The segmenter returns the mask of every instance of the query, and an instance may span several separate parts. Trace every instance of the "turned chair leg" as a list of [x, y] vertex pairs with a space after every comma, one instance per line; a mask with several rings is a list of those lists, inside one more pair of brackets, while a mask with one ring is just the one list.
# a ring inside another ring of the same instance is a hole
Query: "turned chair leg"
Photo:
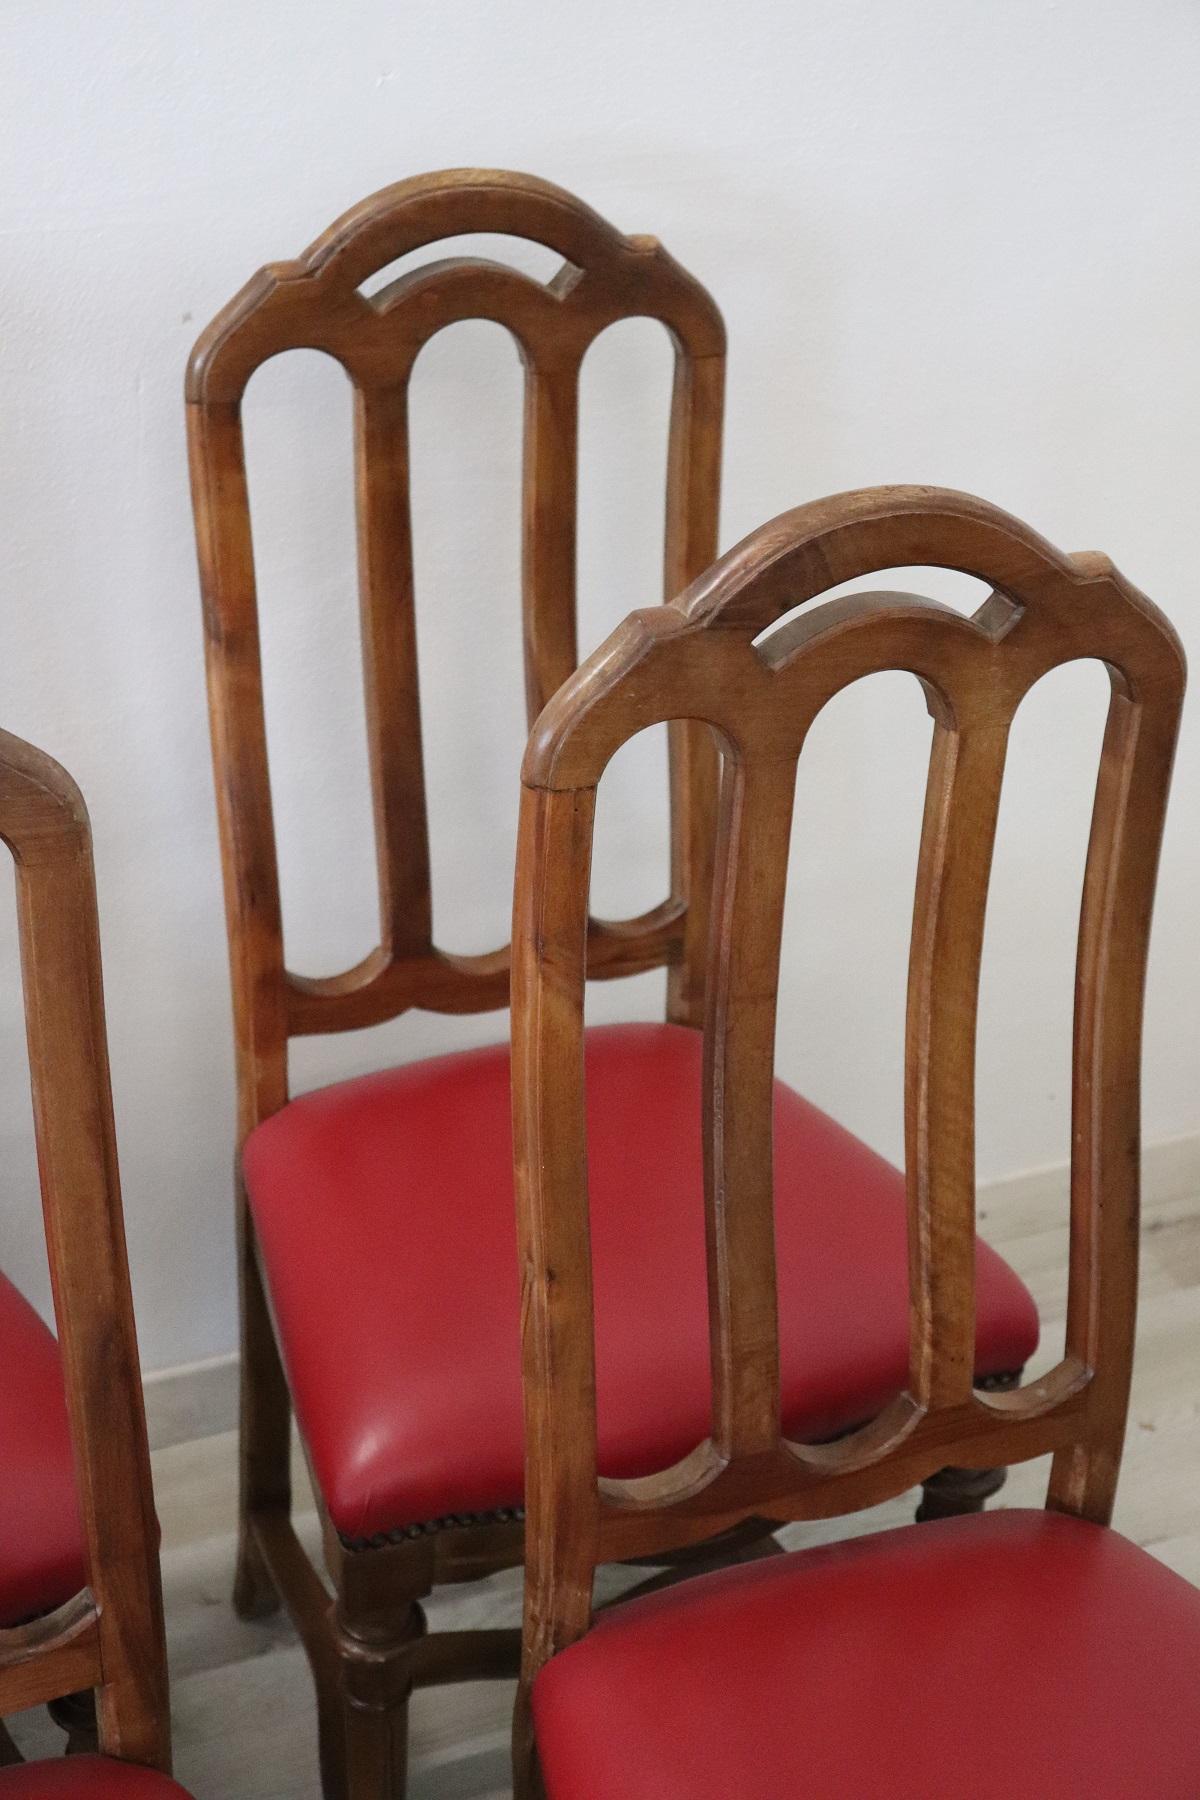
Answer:
[[414, 1598], [406, 1608], [354, 1614], [354, 1597], [344, 1593], [335, 1610], [335, 1632], [340, 1663], [345, 1779], [349, 1800], [404, 1800], [407, 1792], [408, 1736], [408, 1708], [413, 1686], [413, 1647], [425, 1636], [424, 1610]]
[[[1003, 1488], [1007, 1478], [1007, 1470], [1003, 1468], [970, 1469], [957, 1467], [947, 1467], [937, 1472], [923, 1484], [923, 1496], [915, 1515], [917, 1523], [982, 1512], [987, 1501]], [[1022, 1371], [982, 1378], [976, 1385], [985, 1392], [1009, 1392], [1021, 1384]]]
[[237, 1196], [241, 1347], [240, 1391], [238, 1547], [233, 1600], [237, 1615], [245, 1620], [264, 1618], [277, 1610], [281, 1601], [254, 1533], [253, 1514], [270, 1510], [290, 1511], [290, 1401], [260, 1274], [245, 1194], [239, 1178]]
[[92, 1756], [98, 1752], [98, 1728], [94, 1690], [88, 1689], [54, 1699], [47, 1704], [47, 1710], [52, 1720], [66, 1734], [65, 1755], [87, 1754]]
[[0, 1720], [0, 1768], [17, 1765], [23, 1763], [24, 1759], [2, 1720]]
[[948, 1467], [934, 1474], [923, 1485], [923, 1497], [914, 1516], [920, 1522], [981, 1512], [987, 1500], [1002, 1488], [1007, 1478], [1007, 1470], [1003, 1468], [972, 1469]]

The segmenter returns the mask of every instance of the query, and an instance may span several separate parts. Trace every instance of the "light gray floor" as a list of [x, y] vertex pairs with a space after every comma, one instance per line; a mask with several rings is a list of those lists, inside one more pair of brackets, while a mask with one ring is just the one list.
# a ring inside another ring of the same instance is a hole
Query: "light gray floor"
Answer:
[[[282, 1621], [247, 1626], [235, 1620], [228, 1603], [234, 1509], [234, 1440], [226, 1434], [164, 1449], [154, 1456], [173, 1682], [176, 1764], [179, 1777], [201, 1800], [319, 1800], [311, 1699], [303, 1656]], [[1144, 1220], [1141, 1324], [1133, 1403], [1116, 1522], [1120, 1529], [1200, 1585], [1200, 1202], [1193, 1198], [1148, 1207]], [[422, 1692], [413, 1705], [413, 1800], [498, 1800], [507, 1794], [507, 1740], [512, 1687], [494, 1683]], [[1039, 1367], [1052, 1363], [1061, 1349], [1065, 1274], [1065, 1219], [1048, 1225], [1045, 1202], [1006, 1204], [980, 1225], [1031, 1285], [1046, 1324]], [[435, 1598], [429, 1609], [432, 1627], [518, 1621], [519, 1583], [515, 1573]], [[876, 1529], [911, 1519], [912, 1496], [848, 1519], [790, 1528], [783, 1536], [792, 1547]], [[1033, 1463], [1013, 1472], [1001, 1502], [1038, 1505], [1044, 1492], [1045, 1466]], [[14, 1734], [29, 1753], [56, 1751], [59, 1737], [38, 1712], [14, 1722]], [[315, 1519], [307, 1514], [305, 1529], [315, 1550]]]

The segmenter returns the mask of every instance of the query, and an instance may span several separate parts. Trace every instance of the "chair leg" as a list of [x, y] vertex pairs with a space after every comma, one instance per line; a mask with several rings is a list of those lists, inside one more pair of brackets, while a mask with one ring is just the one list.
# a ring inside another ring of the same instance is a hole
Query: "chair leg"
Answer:
[[949, 1466], [934, 1474], [923, 1485], [923, 1497], [914, 1517], [920, 1522], [982, 1512], [987, 1500], [1002, 1488], [1007, 1478], [1007, 1470], [1003, 1468], [970, 1469]]
[[2, 1720], [0, 1720], [0, 1768], [17, 1765], [23, 1763], [24, 1759]]
[[[948, 1467], [934, 1474], [923, 1484], [923, 1497], [915, 1516], [917, 1523], [981, 1512], [986, 1502], [1004, 1486], [1008, 1472], [1003, 1468], [971, 1469]], [[1007, 1392], [1019, 1387], [1023, 1370], [981, 1378], [976, 1385], [984, 1392]]]
[[628, 1559], [625, 1566], [643, 1566], [655, 1568], [677, 1568], [685, 1575], [784, 1553], [773, 1535], [780, 1527], [766, 1520], [749, 1518], [719, 1534], [716, 1538], [672, 1552]]
[[413, 1648], [426, 1633], [424, 1612], [415, 1597], [406, 1606], [354, 1615], [354, 1597], [344, 1592], [335, 1613], [343, 1705], [342, 1720], [347, 1800], [404, 1800], [407, 1792], [408, 1732], [408, 1706], [413, 1687]]
[[347, 1765], [347, 1751], [343, 1713], [344, 1705], [340, 1684], [335, 1682], [331, 1689], [323, 1680], [317, 1679], [317, 1696], [318, 1753], [322, 1800], [349, 1800]]
[[786, 1554], [766, 1522], [752, 1520], [705, 1544], [655, 1560], [648, 1558], [631, 1559], [625, 1566], [652, 1566], [656, 1572], [597, 1608], [597, 1613], [672, 1586], [698, 1575]]
[[98, 1749], [98, 1730], [95, 1691], [88, 1689], [54, 1699], [47, 1704], [47, 1711], [52, 1719], [66, 1734], [65, 1755], [85, 1754], [94, 1755]]
[[519, 1683], [514, 1709], [512, 1744], [512, 1766], [513, 1800], [545, 1800], [545, 1789], [537, 1754], [527, 1685], [523, 1679]]
[[244, 1190], [239, 1177], [237, 1188], [237, 1212], [241, 1333], [239, 1471], [239, 1536], [233, 1600], [238, 1616], [247, 1620], [266, 1617], [278, 1609], [281, 1601], [254, 1533], [253, 1514], [272, 1509], [290, 1511], [290, 1400], [265, 1297]]

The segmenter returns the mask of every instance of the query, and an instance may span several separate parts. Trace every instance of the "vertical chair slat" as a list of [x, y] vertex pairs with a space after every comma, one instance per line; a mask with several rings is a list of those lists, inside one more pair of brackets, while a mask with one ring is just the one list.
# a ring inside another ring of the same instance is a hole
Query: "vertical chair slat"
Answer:
[[905, 1126], [909, 1203], [911, 1378], [916, 1401], [929, 1408], [966, 1403], [972, 1391], [975, 1347], [975, 1067], [978, 982], [990, 868], [1005, 759], [1008, 719], [998, 723], [952, 725], [936, 720], [918, 867], [907, 1009]]
[[526, 349], [522, 516], [522, 594], [527, 716], [530, 725], [577, 664], [576, 565], [579, 357], [572, 348], [551, 357], [546, 350], [535, 356]]
[[404, 380], [380, 388], [355, 388], [355, 462], [360, 602], [367, 728], [379, 884], [382, 948], [395, 959], [427, 953], [432, 939], [430, 860], [419, 697], [411, 519], [406, 373]]
[[267, 745], [254, 560], [240, 403], [226, 401], [188, 408], [188, 444], [204, 612], [206, 668], [216, 800], [223, 847], [222, 868], [227, 916], [238, 1069], [238, 1140], [287, 1101], [287, 1017], [280, 894]]
[[1076, 978], [1073, 1070], [1071, 1231], [1066, 1352], [1093, 1373], [1091, 1387], [1093, 1430], [1088, 1439], [1054, 1458], [1049, 1503], [1105, 1524], [1111, 1516], [1125, 1428], [1136, 1323], [1140, 1165], [1140, 1073], [1141, 1037], [1151, 906], [1177, 722], [1177, 708], [1140, 706], [1116, 679], [1102, 750], [1085, 872]]
[[779, 1437], [779, 1356], [772, 1163], [772, 1114], [778, 969], [795, 779], [795, 762], [756, 759], [730, 764], [722, 795], [718, 840], [713, 947], [705, 1028], [704, 1135], [714, 1436], [719, 1451], [730, 1459], [770, 1451]]
[[583, 992], [595, 790], [556, 792], [526, 788], [522, 791], [514, 914], [512, 1065], [515, 1177], [522, 1200], [518, 1213], [526, 1440], [534, 1449], [526, 1468], [526, 1506], [537, 1538], [536, 1577], [526, 1585], [526, 1652], [535, 1666], [586, 1628], [590, 1610], [597, 1521], [596, 1400], [584, 1073]]
[[[664, 598], [669, 602], [703, 572], [717, 555], [724, 386], [724, 356], [691, 357], [677, 344], [670, 420], [664, 555]], [[671, 799], [671, 879], [673, 896], [685, 905], [683, 954], [669, 971], [667, 1006], [670, 1020], [695, 1026], [702, 1022], [720, 779], [719, 753], [710, 729], [697, 721], [675, 720], [668, 725]]]

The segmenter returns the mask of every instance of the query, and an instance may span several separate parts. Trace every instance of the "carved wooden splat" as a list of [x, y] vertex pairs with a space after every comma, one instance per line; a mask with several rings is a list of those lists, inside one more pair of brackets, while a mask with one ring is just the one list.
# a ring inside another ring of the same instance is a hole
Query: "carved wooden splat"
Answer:
[[[286, 1037], [376, 1024], [410, 1007], [465, 1013], [503, 1006], [508, 998], [509, 952], [458, 955], [435, 946], [417, 669], [409, 495], [408, 384], [417, 354], [437, 331], [464, 319], [491, 319], [512, 333], [525, 367], [522, 585], [527, 707], [530, 722], [576, 665], [575, 583], [578, 380], [584, 354], [598, 335], [619, 319], [645, 315], [663, 322], [675, 346], [675, 370], [668, 459], [665, 589], [669, 598], [700, 572], [715, 554], [724, 362], [724, 326], [709, 295], [652, 237], [624, 237], [573, 196], [528, 176], [465, 169], [399, 183], [350, 210], [295, 261], [269, 265], [220, 313], [196, 344], [186, 381], [193, 481], [206, 616], [210, 701], [244, 1083], [256, 1096], [242, 1114], [245, 1124], [282, 1104]], [[373, 791], [380, 908], [380, 945], [354, 969], [314, 980], [285, 972], [265, 733], [252, 535], [240, 406], [248, 379], [266, 359], [298, 347], [321, 351], [340, 362], [354, 386], [358, 550], [368, 742]], [[671, 966], [670, 1016], [698, 1023], [718, 773], [708, 736], [680, 726], [672, 734], [672, 893], [642, 918], [589, 925], [589, 967], [600, 977]], [[545, 243], [565, 260], [548, 284], [483, 258], [453, 258], [418, 267], [367, 296], [362, 289], [373, 273], [443, 237], [503, 233]]]
[[[1135, 1310], [1141, 1008], [1151, 903], [1184, 680], [1180, 643], [1162, 615], [1100, 556], [1064, 556], [1010, 517], [967, 496], [926, 488], [883, 488], [839, 496], [786, 514], [747, 538], [669, 605], [633, 614], [558, 692], [541, 717], [526, 753], [514, 929], [514, 1107], [523, 1262], [528, 1463], [525, 1675], [587, 1628], [595, 1564], [679, 1548], [753, 1516], [778, 1521], [852, 1511], [905, 1490], [947, 1465], [984, 1469], [1054, 1452], [1049, 1504], [1100, 1520], [1110, 1512], [1127, 1406]], [[815, 716], [847, 684], [880, 670], [908, 670], [922, 682], [934, 721], [911, 944], [905, 1062], [911, 1341], [909, 1389], [866, 1428], [828, 1446], [789, 1443], [780, 1433], [771, 1146], [771, 1100], [779, 946], [796, 762]], [[704, 1120], [714, 1395], [712, 1435], [678, 1466], [637, 1481], [598, 1478], [582, 1046], [588, 877], [596, 785], [616, 748], [647, 725], [682, 718], [706, 723], [725, 752], [707, 991]], [[1078, 657], [1099, 657], [1110, 670], [1111, 694], [1086, 867], [1076, 976], [1071, 1269], [1065, 1358], [1045, 1376], [1009, 1394], [974, 1391], [974, 1048], [979, 965], [992, 848], [1009, 728], [1022, 696], [1052, 667]], [[960, 570], [995, 586], [972, 619], [907, 594], [856, 594], [803, 610], [827, 588], [883, 569], [925, 564]]]

